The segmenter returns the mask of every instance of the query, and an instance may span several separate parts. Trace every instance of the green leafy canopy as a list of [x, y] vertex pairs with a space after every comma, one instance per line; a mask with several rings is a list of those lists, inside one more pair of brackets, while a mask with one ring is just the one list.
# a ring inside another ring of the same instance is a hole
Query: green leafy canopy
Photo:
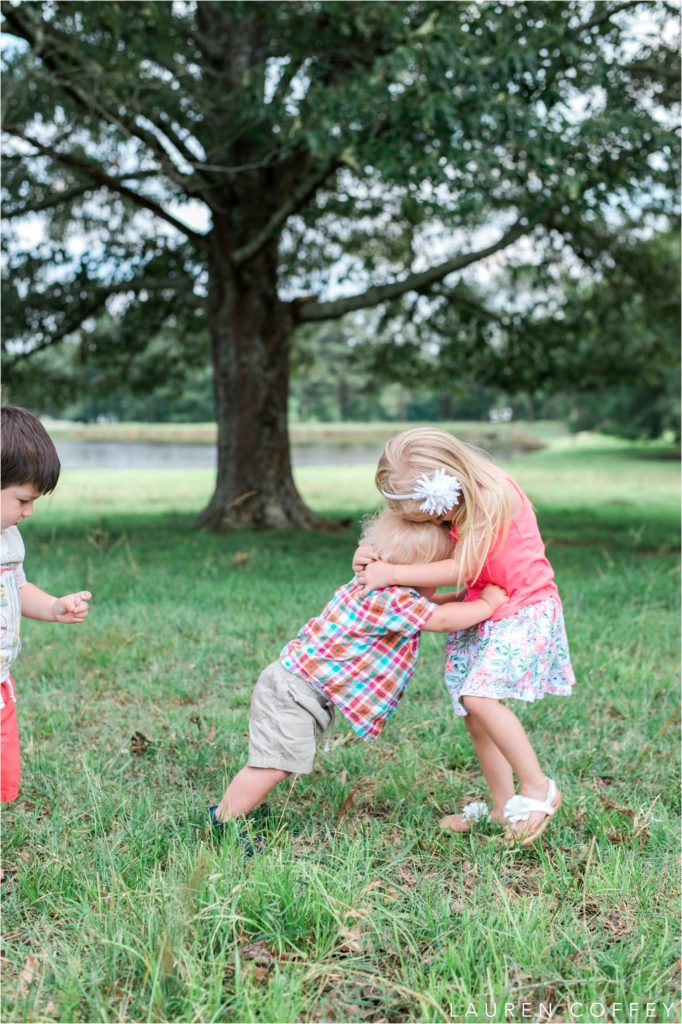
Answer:
[[[3, 321], [10, 376], [14, 358], [80, 335], [105, 353], [144, 346], [170, 323], [195, 351], [205, 331], [204, 302], [216, 252], [248, 283], [253, 258], [265, 256], [275, 276], [280, 301], [293, 303], [294, 323], [336, 318], [353, 309], [381, 306], [389, 326], [394, 312], [427, 322], [435, 309], [437, 333], [469, 322], [459, 358], [506, 352], [507, 359], [488, 359], [502, 380], [530, 366], [542, 382], [561, 368], [546, 331], [584, 314], [586, 291], [562, 284], [572, 278], [603, 282], [621, 254], [670, 222], [676, 211], [678, 150], [670, 112], [678, 97], [677, 45], [669, 35], [674, 6], [660, 2], [352, 2], [50, 3], [9, 1], [3, 5], [3, 30], [13, 38], [4, 51], [4, 190], [7, 268]], [[512, 284], [488, 295], [469, 269], [503, 256]], [[119, 327], [92, 334], [92, 322], [106, 313]], [[535, 294], [523, 309], [513, 286], [521, 283]], [[577, 333], [558, 328], [561, 346], [574, 346]], [[643, 282], [631, 272], [629, 290]]]

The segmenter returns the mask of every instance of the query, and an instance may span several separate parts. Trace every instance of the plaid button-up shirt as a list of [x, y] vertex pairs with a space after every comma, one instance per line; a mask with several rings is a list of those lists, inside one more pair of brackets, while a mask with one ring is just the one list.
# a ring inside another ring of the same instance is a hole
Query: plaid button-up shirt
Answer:
[[310, 681], [336, 705], [358, 735], [369, 741], [375, 740], [396, 708], [415, 669], [419, 654], [420, 631], [438, 606], [422, 596], [415, 589], [394, 586], [374, 591], [363, 598], [363, 587], [355, 578], [338, 589], [323, 611], [303, 626], [296, 638], [285, 645], [280, 654], [280, 661], [287, 670]]

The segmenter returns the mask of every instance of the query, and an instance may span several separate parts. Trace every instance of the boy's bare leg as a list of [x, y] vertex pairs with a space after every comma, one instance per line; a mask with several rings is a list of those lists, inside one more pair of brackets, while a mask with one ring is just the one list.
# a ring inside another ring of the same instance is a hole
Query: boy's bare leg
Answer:
[[259, 805], [267, 794], [280, 782], [288, 777], [290, 773], [279, 769], [261, 768], [246, 766], [239, 771], [228, 787], [215, 813], [216, 820], [225, 821], [232, 817], [247, 813]]
[[[472, 739], [480, 765], [489, 787], [492, 798], [492, 806], [491, 815], [501, 821], [505, 802], [514, 795], [514, 788], [512, 767], [504, 755], [482, 726], [475, 714], [470, 712], [464, 720]], [[459, 832], [468, 832], [472, 824], [462, 813], [447, 816], [440, 821], [441, 827]]]

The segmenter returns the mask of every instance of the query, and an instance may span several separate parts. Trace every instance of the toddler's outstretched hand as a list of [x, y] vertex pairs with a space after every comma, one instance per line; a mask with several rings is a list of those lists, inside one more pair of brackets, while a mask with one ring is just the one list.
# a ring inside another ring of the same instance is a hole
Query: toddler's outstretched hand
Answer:
[[354, 572], [358, 573], [365, 568], [365, 566], [377, 559], [377, 555], [372, 547], [368, 545], [360, 545], [356, 550], [353, 556], [352, 567]]
[[68, 595], [55, 599], [54, 606], [54, 620], [64, 624], [74, 624], [82, 622], [88, 614], [89, 610], [88, 602], [92, 599], [92, 594], [89, 592], [84, 591]]
[[507, 599], [507, 592], [502, 588], [494, 584], [488, 584], [481, 590], [480, 597], [483, 599], [491, 606], [493, 612], [497, 610]]

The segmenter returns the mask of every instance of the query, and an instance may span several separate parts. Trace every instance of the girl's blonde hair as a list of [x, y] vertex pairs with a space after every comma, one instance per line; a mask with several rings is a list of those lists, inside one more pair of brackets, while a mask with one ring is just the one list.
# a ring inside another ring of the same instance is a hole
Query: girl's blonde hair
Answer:
[[[456, 549], [461, 570], [459, 583], [477, 579], [494, 544], [505, 536], [511, 516], [508, 492], [503, 475], [483, 451], [459, 440], [449, 433], [438, 428], [424, 427], [404, 431], [389, 440], [379, 461], [375, 478], [376, 485], [381, 492], [404, 494], [413, 491], [418, 477], [442, 468], [454, 474], [461, 482], [462, 492], [457, 505], [448, 514], [456, 528], [459, 538]], [[420, 508], [420, 499], [399, 501], [386, 498], [388, 509], [413, 522], [425, 522], [434, 518]]]
[[400, 564], [426, 564], [431, 562], [444, 560], [452, 556], [454, 549], [454, 542], [447, 527], [428, 522], [416, 522], [410, 521], [389, 509], [384, 509], [363, 521], [361, 541], [371, 546], [382, 560]]

